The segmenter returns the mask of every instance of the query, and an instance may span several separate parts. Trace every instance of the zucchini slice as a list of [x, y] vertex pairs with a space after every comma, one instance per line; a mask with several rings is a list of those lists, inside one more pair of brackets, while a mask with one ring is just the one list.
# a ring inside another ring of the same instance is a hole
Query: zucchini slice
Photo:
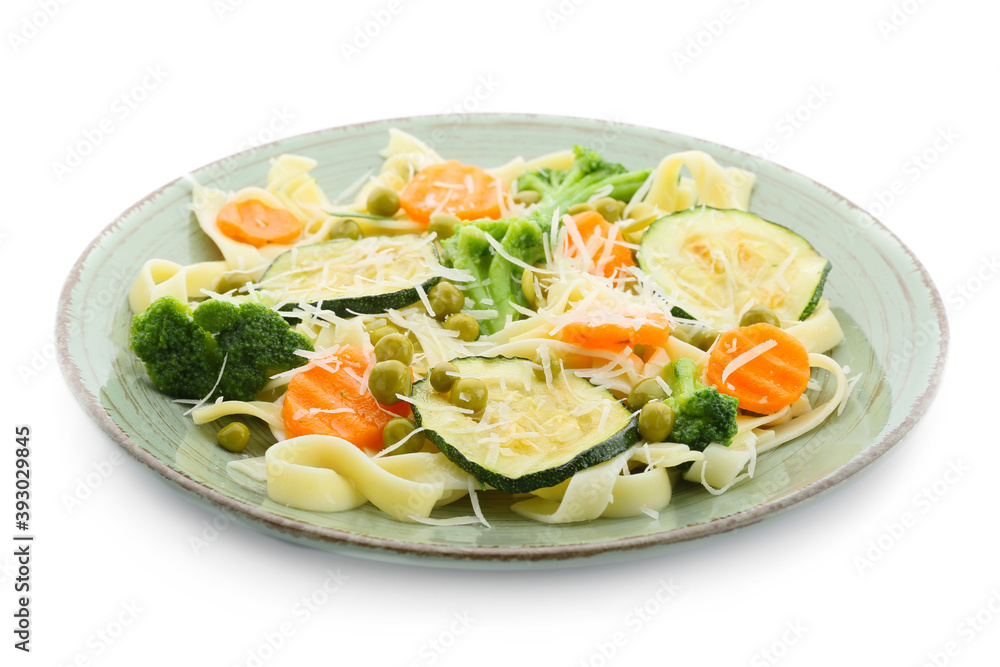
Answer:
[[741, 314], [749, 302], [770, 307], [782, 321], [804, 320], [814, 311], [820, 299], [831, 265], [802, 237], [787, 228], [741, 210], [699, 207], [669, 215], [654, 222], [643, 235], [637, 255], [640, 267], [664, 289], [668, 297], [676, 306], [674, 314], [702, 321], [722, 331], [737, 326]]
[[452, 360], [462, 377], [474, 377], [484, 380], [490, 395], [480, 419], [462, 413], [452, 405], [448, 395], [435, 391], [427, 378], [414, 384], [411, 396], [415, 421], [426, 429], [425, 434], [451, 461], [481, 482], [508, 493], [522, 493], [556, 485], [580, 470], [599, 464], [625, 451], [639, 440], [637, 419], [609, 392], [568, 371], [554, 374], [551, 390], [545, 378], [536, 376], [537, 365], [527, 359], [500, 357], [471, 357]]
[[411, 235], [375, 236], [358, 239], [339, 239], [311, 245], [298, 246], [278, 256], [266, 270], [258, 286], [267, 303], [285, 311], [294, 309], [299, 303], [313, 304], [347, 318], [353, 314], [376, 314], [404, 307], [419, 300], [417, 284], [427, 291], [440, 280], [435, 270], [439, 265], [434, 246], [426, 237]]

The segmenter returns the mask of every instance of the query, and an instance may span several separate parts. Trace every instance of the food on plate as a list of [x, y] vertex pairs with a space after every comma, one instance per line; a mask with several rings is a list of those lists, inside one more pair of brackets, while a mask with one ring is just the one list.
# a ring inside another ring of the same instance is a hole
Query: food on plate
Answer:
[[[154, 385], [183, 405], [198, 425], [221, 420], [215, 444], [231, 452], [231, 474], [258, 480], [275, 503], [310, 511], [335, 513], [370, 503], [397, 520], [437, 525], [490, 524], [479, 495], [486, 493], [524, 518], [551, 524], [657, 515], [668, 507], [675, 484], [694, 483], [717, 495], [755, 474], [757, 456], [819, 427], [846, 401], [850, 389], [842, 368], [826, 352], [840, 344], [844, 334], [823, 292], [831, 264], [798, 233], [748, 212], [755, 177], [694, 150], [668, 155], [653, 169], [631, 170], [581, 146], [491, 168], [443, 158], [416, 137], [392, 129], [381, 169], [357, 183], [348, 203], [330, 199], [312, 173], [317, 163], [304, 155], [275, 157], [264, 185], [225, 193], [191, 179], [193, 214], [223, 259], [182, 266], [163, 258], [146, 261], [129, 294], [133, 318], [129, 343]], [[249, 420], [262, 420], [275, 438], [262, 457], [251, 457]], [[468, 497], [468, 516], [434, 517], [434, 509]]]

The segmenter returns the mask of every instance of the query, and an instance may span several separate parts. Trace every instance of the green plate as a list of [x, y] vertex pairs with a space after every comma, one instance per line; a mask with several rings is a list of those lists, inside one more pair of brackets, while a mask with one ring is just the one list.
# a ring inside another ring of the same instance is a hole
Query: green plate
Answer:
[[[193, 426], [183, 409], [152, 387], [137, 359], [127, 350], [128, 288], [147, 258], [165, 258], [181, 264], [220, 258], [189, 213], [190, 186], [176, 180], [137, 202], [102, 232], [72, 268], [62, 294], [57, 327], [60, 365], [73, 392], [98, 424], [127, 452], [187, 494], [222, 509], [261, 530], [298, 543], [364, 557], [432, 565], [494, 568], [570, 564], [648, 555], [686, 541], [746, 526], [804, 501], [857, 473], [894, 446], [924, 413], [939, 384], [947, 346], [947, 323], [940, 297], [923, 266], [893, 234], [857, 206], [802, 175], [717, 144], [658, 130], [569, 117], [500, 114], [465, 116], [458, 125], [452, 116], [431, 116], [373, 122], [310, 133], [259, 147], [194, 171], [201, 183], [230, 190], [264, 183], [270, 159], [283, 153], [300, 153], [320, 161], [314, 173], [327, 193], [335, 195], [381, 161], [376, 154], [387, 143], [387, 129], [397, 126], [430, 142], [442, 155], [485, 166], [498, 165], [518, 155], [528, 157], [582, 143], [631, 168], [652, 167], [668, 152], [701, 149], [725, 164], [747, 167], [758, 175], [751, 211], [803, 234], [834, 265], [826, 291], [848, 336], [832, 356], [861, 376], [843, 413], [830, 419], [823, 427], [760, 457], [756, 477], [717, 497], [695, 486], [679, 486], [660, 518], [604, 519], [575, 525], [549, 526], [521, 519], [507, 509], [510, 499], [485, 493], [484, 509], [493, 527], [401, 524], [369, 505], [344, 513], [310, 513], [274, 504], [260, 489], [240, 486], [227, 475], [225, 463], [239, 457], [214, 445], [215, 425]], [[248, 454], [262, 455], [270, 435], [257, 427]], [[468, 499], [435, 511], [435, 516], [469, 515]]]

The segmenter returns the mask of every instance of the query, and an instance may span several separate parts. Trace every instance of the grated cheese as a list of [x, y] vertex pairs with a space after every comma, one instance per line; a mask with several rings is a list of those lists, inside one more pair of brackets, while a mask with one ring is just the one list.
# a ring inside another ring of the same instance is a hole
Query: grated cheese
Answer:
[[727, 379], [733, 372], [769, 350], [777, 346], [777, 341], [772, 338], [757, 345], [736, 357], [726, 366], [720, 380], [732, 389], [732, 386], [727, 383]]

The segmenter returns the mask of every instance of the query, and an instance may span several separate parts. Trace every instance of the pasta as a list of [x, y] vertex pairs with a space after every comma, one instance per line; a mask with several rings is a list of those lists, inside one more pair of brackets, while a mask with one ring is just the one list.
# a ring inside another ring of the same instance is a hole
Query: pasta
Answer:
[[[846, 400], [851, 388], [839, 364], [827, 355], [845, 336], [822, 291], [829, 266], [798, 235], [748, 213], [755, 177], [696, 150], [668, 155], [653, 170], [632, 172], [580, 147], [484, 169], [444, 158], [415, 136], [392, 129], [379, 173], [369, 173], [332, 201], [312, 175], [316, 160], [287, 154], [273, 160], [265, 185], [228, 193], [202, 186], [191, 176], [192, 211], [224, 259], [183, 266], [162, 258], [146, 261], [128, 295], [133, 314], [132, 345], [156, 385], [189, 405], [194, 424], [248, 418], [265, 422], [277, 441], [259, 458], [234, 455], [229, 470], [263, 489], [274, 503], [312, 512], [341, 512], [369, 503], [399, 521], [442, 525], [489, 524], [476, 492], [511, 492], [510, 510], [525, 519], [551, 524], [645, 516], [655, 519], [668, 507], [676, 484], [695, 483], [716, 495], [754, 476], [757, 457], [820, 427]], [[469, 497], [468, 517], [436, 519], [434, 509]], [[220, 445], [239, 453], [248, 439], [236, 425], [237, 436], [219, 436]], [[293, 241], [271, 241], [279, 224], [293, 230]], [[829, 375], [823, 399], [810, 371]], [[224, 208], [235, 216], [225, 227], [218, 224]]]

